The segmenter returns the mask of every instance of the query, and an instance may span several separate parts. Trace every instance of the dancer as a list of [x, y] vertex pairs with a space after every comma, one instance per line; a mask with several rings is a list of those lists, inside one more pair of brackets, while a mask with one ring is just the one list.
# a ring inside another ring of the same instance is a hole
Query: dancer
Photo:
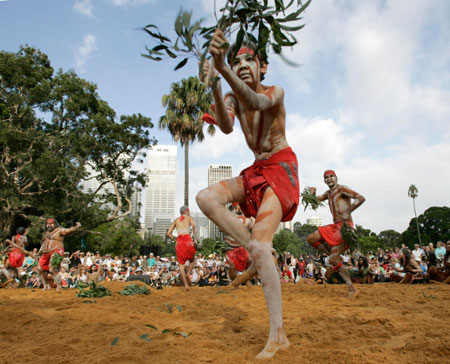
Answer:
[[[280, 349], [288, 347], [289, 343], [283, 327], [281, 291], [279, 276], [272, 257], [272, 240], [280, 221], [291, 221], [297, 209], [299, 200], [299, 187], [296, 156], [289, 147], [285, 135], [285, 123], [284, 90], [278, 86], [265, 86], [261, 84], [268, 67], [257, 54], [257, 46], [245, 42], [238, 50], [235, 45], [227, 51], [228, 41], [221, 30], [216, 29], [209, 50], [214, 59], [214, 68], [226, 80], [232, 91], [223, 97], [220, 79], [215, 85], [213, 92], [218, 127], [226, 134], [232, 133], [235, 115], [238, 118], [248, 146], [255, 156], [254, 164], [242, 171], [238, 177], [223, 181], [200, 191], [196, 198], [199, 207], [219, 228], [239, 242], [249, 251], [253, 261], [251, 269], [258, 272], [262, 284], [270, 319], [270, 330], [267, 344], [257, 357], [259, 359], [272, 357]], [[256, 218], [251, 234], [225, 205], [233, 202], [239, 202], [244, 215]], [[203, 80], [211, 65], [205, 61], [199, 76]], [[226, 55], [230, 67], [225, 64]]]
[[[195, 261], [195, 256], [197, 244], [196, 233], [196, 227], [193, 219], [190, 215], [190, 209], [185, 205], [180, 208], [181, 217], [175, 219], [167, 232], [167, 236], [172, 240], [174, 239], [172, 233], [175, 228], [178, 234], [176, 241], [176, 254], [180, 267], [180, 272], [185, 289], [188, 291], [190, 282], [189, 276], [193, 268]], [[186, 261], [190, 262], [186, 273], [185, 269], [185, 265]], [[193, 241], [190, 233], [192, 228], [194, 239]]]
[[[8, 250], [9, 248], [10, 252], [7, 257], [2, 273], [4, 274], [7, 279], [2, 285], [3, 288], [7, 286], [14, 281], [15, 277], [16, 278], [20, 279], [22, 271], [22, 266], [25, 258], [25, 254], [32, 255], [32, 254], [26, 251], [25, 248], [28, 242], [24, 227], [19, 227], [16, 231], [16, 235], [13, 236], [11, 240], [5, 240], [9, 245]], [[11, 271], [8, 271], [8, 268], [11, 268]]]
[[[365, 201], [365, 198], [361, 195], [347, 187], [337, 183], [338, 179], [335, 172], [331, 170], [324, 171], [324, 181], [330, 189], [323, 194], [316, 197], [321, 201], [328, 200], [331, 213], [333, 217], [333, 224], [321, 227], [307, 237], [308, 243], [321, 252], [329, 255], [329, 262], [333, 265], [332, 270], [338, 272], [347, 285], [349, 290], [349, 297], [356, 297], [359, 292], [353, 285], [347, 270], [343, 265], [341, 255], [349, 248], [341, 236], [341, 228], [344, 223], [354, 229], [351, 213]], [[316, 189], [312, 186], [309, 191], [315, 195]]]
[[42, 254], [38, 262], [38, 273], [43, 283], [43, 290], [51, 289], [46, 272], [49, 272], [52, 276], [57, 290], [61, 290], [61, 280], [59, 274], [59, 266], [55, 267], [52, 263], [53, 260], [60, 258], [59, 261], [61, 261], [64, 254], [64, 237], [74, 232], [82, 226], [78, 221], [75, 226], [70, 228], [65, 228], [59, 227], [57, 221], [53, 218], [46, 219], [46, 227], [47, 231], [44, 233], [41, 246], [39, 250], [38, 254]]

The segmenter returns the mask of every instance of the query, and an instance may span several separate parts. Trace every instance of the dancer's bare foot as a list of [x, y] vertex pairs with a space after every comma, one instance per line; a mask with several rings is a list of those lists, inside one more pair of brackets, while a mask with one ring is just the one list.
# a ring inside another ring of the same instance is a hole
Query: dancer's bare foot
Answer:
[[283, 328], [279, 328], [278, 330], [277, 337], [273, 339], [269, 337], [269, 339], [264, 349], [257, 355], [256, 359], [260, 360], [263, 359], [268, 359], [273, 357], [277, 351], [281, 349], [285, 349], [290, 346], [289, 340], [288, 339]]
[[355, 288], [353, 287], [349, 289], [349, 293], [348, 294], [349, 298], [352, 298], [353, 299], [357, 297], [358, 296], [360, 292]]

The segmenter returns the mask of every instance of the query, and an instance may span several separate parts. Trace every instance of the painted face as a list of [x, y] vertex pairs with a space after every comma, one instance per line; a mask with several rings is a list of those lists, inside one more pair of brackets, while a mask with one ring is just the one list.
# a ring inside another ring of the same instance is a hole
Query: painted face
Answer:
[[233, 59], [232, 64], [232, 69], [234, 73], [236, 73], [239, 78], [248, 84], [256, 84], [259, 79], [260, 69], [260, 64], [258, 58], [255, 56], [254, 51], [246, 47], [242, 47], [239, 51], [237, 56]]
[[47, 225], [47, 231], [51, 231], [50, 232], [54, 230], [56, 228], [56, 224], [53, 222], [48, 222]]
[[324, 180], [325, 184], [327, 184], [330, 188], [334, 187], [337, 183], [337, 176], [331, 173], [324, 176]]

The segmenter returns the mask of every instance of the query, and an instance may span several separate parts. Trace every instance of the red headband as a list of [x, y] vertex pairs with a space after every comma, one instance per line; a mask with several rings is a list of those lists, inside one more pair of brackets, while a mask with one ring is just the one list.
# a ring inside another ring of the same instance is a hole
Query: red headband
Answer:
[[247, 47], [241, 47], [238, 52], [238, 55], [242, 54], [247, 53], [254, 55], [255, 53], [256, 52], [252, 49]]
[[46, 220], [46, 224], [51, 223], [55, 223], [55, 220], [51, 218], [50, 218]]
[[331, 175], [329, 174], [336, 176], [336, 173], [332, 170], [326, 170], [324, 173], [324, 179], [327, 175]]

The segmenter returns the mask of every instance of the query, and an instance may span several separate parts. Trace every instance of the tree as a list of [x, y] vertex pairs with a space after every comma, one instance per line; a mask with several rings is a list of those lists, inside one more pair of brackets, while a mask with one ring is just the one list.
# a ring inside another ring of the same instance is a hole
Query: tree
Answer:
[[380, 232], [377, 236], [378, 240], [380, 241], [381, 247], [386, 248], [391, 248], [400, 247], [400, 246], [402, 242], [402, 238], [400, 233], [394, 230], [385, 230]]
[[[445, 206], [441, 207], [431, 207], [426, 210], [417, 218], [411, 219], [408, 227], [402, 234], [402, 241], [408, 246], [412, 248], [414, 244], [422, 242], [423, 244], [427, 244], [431, 242], [435, 243], [438, 241], [446, 241], [450, 240], [450, 207]], [[422, 232], [422, 240], [418, 241], [417, 228], [417, 224]]]
[[307, 224], [303, 224], [303, 226], [300, 222], [296, 222], [295, 224], [294, 222], [294, 232], [298, 237], [299, 238], [302, 245], [302, 249], [306, 252], [311, 253], [309, 254], [314, 254], [318, 251], [317, 250], [310, 246], [306, 239], [310, 234], [317, 230], [317, 227], [312, 225]]
[[[113, 109], [98, 96], [96, 85], [80, 78], [73, 71], [65, 72], [60, 70], [55, 74], [47, 55], [31, 47], [21, 47], [17, 53], [0, 51], [0, 232], [3, 236], [8, 235], [19, 225], [30, 226], [32, 238], [39, 239], [39, 231], [46, 217], [54, 216], [64, 225], [71, 225], [80, 220], [85, 229], [94, 228], [104, 223], [129, 215], [131, 211], [130, 194], [135, 183], [142, 185], [145, 181], [145, 175], [131, 168], [134, 160], [142, 161], [143, 149], [157, 142], [148, 134], [153, 125], [149, 118], [139, 114], [117, 118]], [[80, 189], [81, 181], [96, 179], [100, 187], [93, 192]], [[102, 186], [111, 185], [112, 193], [102, 194]], [[107, 208], [108, 201], [113, 206], [112, 210]]]
[[303, 245], [297, 234], [296, 234], [288, 229], [283, 229], [273, 237], [273, 246], [276, 251], [282, 254], [285, 250], [297, 257], [304, 252]]
[[197, 253], [201, 253], [204, 257], [208, 257], [210, 254], [217, 253], [221, 252], [221, 248], [227, 244], [223, 242], [223, 241], [217, 238], [216, 239], [210, 238], [207, 238], [203, 239], [200, 247], [197, 252]]
[[[179, 82], [172, 83], [170, 94], [162, 96], [162, 103], [166, 110], [166, 114], [159, 119], [159, 128], [163, 129], [167, 129], [175, 141], [179, 141], [185, 152], [185, 175], [184, 198], [184, 204], [189, 207], [189, 144], [195, 141], [204, 141], [203, 124], [202, 117], [204, 113], [211, 113], [211, 106], [212, 98], [211, 94], [207, 92], [205, 87], [197, 77], [190, 77]], [[207, 131], [212, 136], [215, 132], [215, 127], [208, 124]]]
[[[91, 251], [100, 251], [101, 254], [107, 254], [123, 256], [137, 255], [142, 244], [142, 239], [138, 233], [135, 225], [132, 220], [125, 218], [126, 219], [117, 220], [102, 225], [93, 230], [93, 233], [89, 234], [87, 241], [87, 249]], [[76, 250], [76, 246], [70, 246], [72, 251]]]
[[417, 216], [415, 204], [415, 199], [418, 195], [418, 191], [417, 187], [413, 184], [411, 184], [408, 190], [408, 196], [412, 198], [413, 202], [414, 215], [415, 215], [417, 231], [418, 236], [419, 240], [419, 245], [422, 246], [421, 237], [419, 226], [417, 219]]

